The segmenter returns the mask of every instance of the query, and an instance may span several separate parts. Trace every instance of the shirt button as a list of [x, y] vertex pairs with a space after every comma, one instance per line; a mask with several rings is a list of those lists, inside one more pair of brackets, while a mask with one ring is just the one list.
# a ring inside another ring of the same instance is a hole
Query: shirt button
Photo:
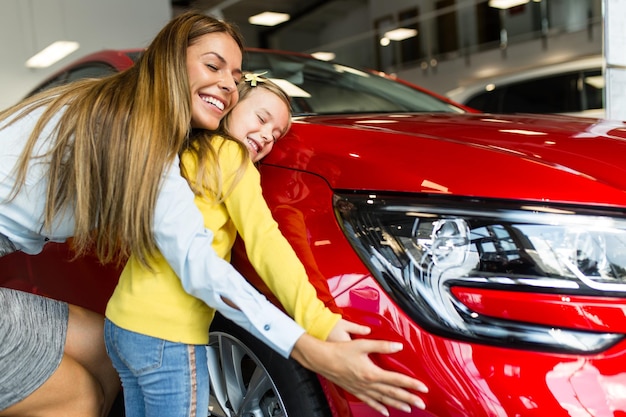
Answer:
[[270, 326], [271, 325], [267, 324], [264, 326], [264, 330], [266, 331], [269, 331], [270, 330]]

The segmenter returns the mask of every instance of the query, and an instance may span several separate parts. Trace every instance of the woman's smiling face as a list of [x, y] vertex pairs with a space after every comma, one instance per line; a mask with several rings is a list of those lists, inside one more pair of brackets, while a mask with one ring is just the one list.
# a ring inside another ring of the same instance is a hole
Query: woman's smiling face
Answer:
[[204, 35], [187, 48], [187, 68], [191, 95], [192, 127], [213, 130], [217, 129], [221, 120], [228, 111], [234, 107], [238, 100], [237, 85], [242, 77], [242, 53], [236, 41], [228, 33], [217, 32]]

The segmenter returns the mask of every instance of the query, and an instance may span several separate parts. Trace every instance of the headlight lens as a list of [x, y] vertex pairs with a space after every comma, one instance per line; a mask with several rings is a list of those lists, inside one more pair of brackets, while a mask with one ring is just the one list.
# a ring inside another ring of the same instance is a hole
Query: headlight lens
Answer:
[[451, 294], [451, 288], [456, 285], [519, 291], [554, 292], [568, 294], [626, 296], [626, 219], [613, 213], [552, 206], [524, 206], [517, 204], [471, 200], [464, 201], [443, 199], [422, 201], [412, 197], [388, 197], [343, 194], [335, 197], [336, 213], [347, 237], [373, 275], [398, 304], [418, 323], [432, 332], [450, 337], [495, 344], [503, 344], [572, 352], [595, 352], [605, 349], [622, 338], [621, 334], [561, 329], [482, 316], [471, 311]]

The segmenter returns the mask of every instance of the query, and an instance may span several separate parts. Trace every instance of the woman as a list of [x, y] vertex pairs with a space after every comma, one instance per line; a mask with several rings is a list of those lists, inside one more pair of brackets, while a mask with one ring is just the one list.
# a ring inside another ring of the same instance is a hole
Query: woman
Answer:
[[[360, 340], [335, 344], [315, 339], [263, 297], [211, 248], [213, 233], [204, 228], [202, 216], [195, 205], [193, 193], [179, 171], [178, 153], [192, 129], [216, 130], [222, 117], [237, 103], [237, 84], [241, 77], [242, 43], [238, 31], [225, 22], [191, 12], [179, 16], [168, 23], [154, 39], [135, 66], [105, 79], [81, 81], [43, 93], [0, 113], [0, 233], [13, 249], [37, 254], [47, 241], [63, 241], [72, 236], [78, 256], [93, 248], [101, 262], [124, 260], [131, 254], [144, 266], [160, 252], [179, 277], [185, 291], [207, 303], [284, 355], [289, 355], [379, 409], [385, 404], [403, 408], [420, 400], [408, 390], [425, 390], [420, 382], [406, 376], [385, 371], [365, 362], [368, 353], [397, 351], [398, 347], [388, 342]], [[71, 349], [72, 338], [57, 342], [51, 352], [36, 359], [42, 363], [55, 362], [59, 365], [33, 382], [34, 390], [0, 405], [0, 414], [8, 415], [11, 407], [38, 406], [28, 395], [43, 389], [59, 387], [56, 376], [66, 368], [62, 358]], [[0, 359], [0, 379], [25, 353], [17, 350], [13, 356]], [[35, 314], [47, 316], [49, 311], [32, 312], [26, 308], [23, 313], [23, 321]], [[68, 326], [63, 314], [58, 314], [57, 321]], [[15, 326], [22, 317], [5, 326]], [[28, 333], [36, 334], [44, 329], [38, 328]]]

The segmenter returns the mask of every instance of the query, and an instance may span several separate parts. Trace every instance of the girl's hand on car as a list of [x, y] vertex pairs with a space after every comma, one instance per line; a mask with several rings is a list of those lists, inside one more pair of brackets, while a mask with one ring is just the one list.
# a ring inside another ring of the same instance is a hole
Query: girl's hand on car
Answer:
[[304, 367], [313, 371], [346, 390], [385, 416], [390, 416], [387, 407], [392, 407], [410, 413], [412, 406], [424, 410], [425, 406], [424, 400], [410, 391], [427, 393], [428, 389], [425, 384], [416, 379], [400, 373], [385, 370], [374, 363], [368, 355], [375, 353], [382, 354], [396, 353], [402, 349], [402, 344], [388, 341], [362, 339], [337, 342], [327, 342], [321, 341], [307, 334], [303, 334], [296, 343], [292, 352], [292, 357]]

